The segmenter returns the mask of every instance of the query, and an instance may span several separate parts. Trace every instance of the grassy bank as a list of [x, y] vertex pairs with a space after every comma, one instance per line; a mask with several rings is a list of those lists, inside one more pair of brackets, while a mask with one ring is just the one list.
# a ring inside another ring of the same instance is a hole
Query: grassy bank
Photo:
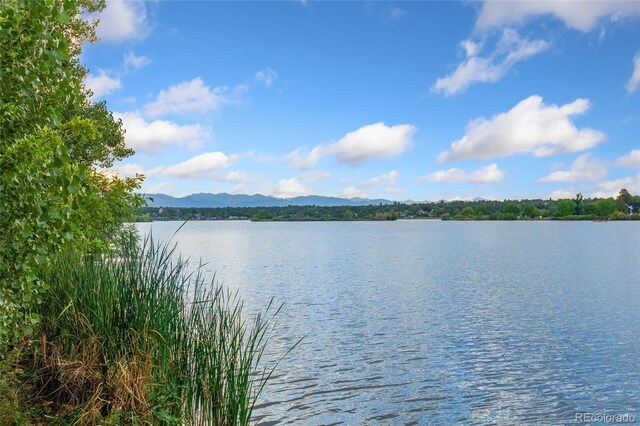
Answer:
[[264, 347], [268, 322], [262, 314], [247, 320], [238, 296], [213, 283], [205, 282], [198, 272], [188, 273], [185, 262], [176, 259], [172, 250], [147, 239], [140, 245], [130, 237], [118, 251], [107, 255], [83, 256], [71, 253], [60, 256], [46, 279], [51, 286], [40, 306], [41, 328], [34, 341], [34, 388], [39, 390], [34, 397], [50, 406], [60, 423], [101, 424], [172, 424], [223, 425], [248, 424], [255, 401], [268, 377], [260, 362]]

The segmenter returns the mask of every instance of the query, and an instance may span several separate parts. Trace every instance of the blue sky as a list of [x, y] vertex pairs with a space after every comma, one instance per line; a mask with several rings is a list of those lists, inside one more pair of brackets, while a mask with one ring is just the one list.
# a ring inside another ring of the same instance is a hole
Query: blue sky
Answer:
[[101, 42], [86, 46], [82, 58], [90, 71], [84, 83], [94, 91], [94, 100], [105, 100], [127, 129], [125, 140], [137, 153], [114, 167], [122, 176], [145, 173], [144, 191], [182, 196], [198, 192], [262, 193], [282, 197], [318, 195], [422, 200], [488, 198], [573, 197], [578, 191], [587, 196], [611, 196], [623, 187], [640, 193], [640, 2], [562, 2], [322, 2], [108, 1], [98, 29]]

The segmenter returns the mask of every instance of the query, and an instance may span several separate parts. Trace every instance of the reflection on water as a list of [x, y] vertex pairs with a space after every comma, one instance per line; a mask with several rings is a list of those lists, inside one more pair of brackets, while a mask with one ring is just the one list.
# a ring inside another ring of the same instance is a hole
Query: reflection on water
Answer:
[[[303, 335], [304, 341], [284, 359], [261, 399], [255, 414], [262, 424], [554, 424], [573, 423], [577, 412], [633, 414], [640, 420], [640, 223], [542, 222], [471, 222], [401, 221], [393, 222], [265, 223], [239, 222], [189, 222], [174, 238], [183, 254], [208, 262], [207, 269], [226, 285], [239, 290], [249, 308], [263, 309], [272, 296], [285, 306], [278, 316], [277, 333], [272, 337], [269, 356], [275, 360]], [[168, 240], [181, 223], [138, 224], [143, 233], [152, 228], [155, 238]]]

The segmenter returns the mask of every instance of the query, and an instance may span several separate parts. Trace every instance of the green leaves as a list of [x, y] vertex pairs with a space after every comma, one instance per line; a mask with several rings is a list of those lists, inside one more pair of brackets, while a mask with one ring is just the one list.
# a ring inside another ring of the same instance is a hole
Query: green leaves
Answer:
[[58, 14], [55, 18], [55, 19], [57, 22], [66, 24], [70, 21], [69, 17], [64, 10], [63, 10], [58, 13]]
[[92, 104], [82, 83], [86, 70], [79, 62], [82, 44], [96, 40], [95, 25], [82, 17], [101, 10], [106, 6], [104, 0], [1, 0], [0, 5], [0, 185], [0, 331], [0, 346], [31, 333], [39, 318], [32, 313], [49, 284], [41, 279], [50, 267], [51, 259], [64, 248], [70, 247], [80, 252], [89, 252], [108, 249], [108, 243], [124, 220], [142, 204], [142, 199], [132, 192], [140, 186], [141, 178], [122, 180], [105, 176], [95, 170], [97, 166], [108, 167], [115, 161], [134, 153], [125, 147], [121, 122], [114, 119], [104, 103]]
[[100, 10], [105, 5], [103, 0], [81, 0], [65, 1], [57, 0], [43, 1], [3, 0], [0, 4], [0, 75], [0, 137], [5, 144], [15, 141], [46, 127], [56, 127], [62, 122], [64, 109], [80, 108], [86, 100], [82, 95], [82, 79], [86, 70], [71, 59], [77, 58], [83, 42], [95, 40], [94, 26], [79, 17], [85, 12]]

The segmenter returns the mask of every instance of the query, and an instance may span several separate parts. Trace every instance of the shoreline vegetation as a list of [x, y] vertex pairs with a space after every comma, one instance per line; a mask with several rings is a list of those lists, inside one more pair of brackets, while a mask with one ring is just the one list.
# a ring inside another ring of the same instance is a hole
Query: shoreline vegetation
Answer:
[[212, 208], [200, 207], [196, 208], [176, 207], [140, 207], [136, 218], [137, 222], [162, 221], [210, 220], [250, 220], [256, 222], [343, 221], [389, 221], [409, 219], [474, 220], [562, 220], [577, 221], [640, 220], [640, 195], [633, 195], [623, 188], [616, 198], [586, 199], [579, 193], [574, 199], [552, 200], [533, 199], [494, 201], [493, 200], [436, 202], [407, 204], [400, 203], [359, 206], [298, 206], [276, 207], [224, 207]]
[[105, 8], [105, 0], [63, 0], [39, 1], [5, 0], [0, 3], [0, 215], [0, 425], [61, 424], [100, 425], [250, 425], [253, 406], [277, 362], [269, 370], [262, 358], [271, 328], [270, 318], [278, 312], [267, 302], [261, 314], [246, 314], [239, 296], [193, 272], [171, 247], [140, 238], [130, 224], [145, 201], [136, 191], [145, 177], [124, 178], [105, 172], [115, 163], [134, 154], [125, 144], [122, 122], [115, 118], [104, 102], [92, 102], [92, 92], [82, 83], [88, 71], [80, 62], [82, 46], [96, 41], [97, 20], [89, 18]]
[[277, 363], [268, 368], [262, 357], [271, 331], [272, 320], [279, 312], [269, 303], [263, 313], [246, 316], [239, 296], [213, 281], [205, 280], [199, 267], [194, 271], [175, 253], [175, 247], [156, 243], [150, 236], [141, 241], [133, 229], [123, 231], [115, 251], [95, 253], [62, 252], [56, 256], [49, 271], [42, 278], [50, 286], [36, 312], [40, 319], [32, 339], [23, 339], [4, 352], [0, 364], [0, 425], [48, 424], [115, 425], [155, 424], [248, 425], [258, 398]]
[[[256, 400], [270, 374], [261, 364], [269, 322], [265, 314], [259, 314], [248, 321], [237, 293], [233, 293], [212, 281], [206, 281], [198, 269], [191, 273], [186, 262], [177, 257], [174, 247], [157, 244], [148, 236], [140, 243], [136, 235], [127, 234], [116, 252], [85, 256], [75, 253], [60, 255], [47, 279], [51, 286], [39, 310], [43, 320], [41, 326], [42, 339], [35, 344], [34, 363], [38, 372], [37, 381], [40, 397], [57, 402], [58, 413], [85, 424], [109, 423], [122, 424], [130, 416], [140, 423], [157, 424], [249, 424]], [[276, 315], [272, 311], [267, 307], [266, 315]]]

